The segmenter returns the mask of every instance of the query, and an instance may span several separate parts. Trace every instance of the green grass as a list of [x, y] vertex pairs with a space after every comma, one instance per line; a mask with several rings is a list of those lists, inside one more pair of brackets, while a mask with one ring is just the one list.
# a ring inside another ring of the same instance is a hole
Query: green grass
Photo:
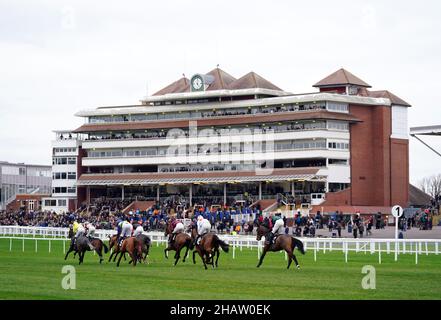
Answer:
[[[78, 261], [71, 258], [64, 262], [62, 242], [52, 241], [50, 254], [47, 241], [38, 241], [38, 253], [35, 252], [35, 241], [25, 240], [25, 251], [22, 253], [22, 240], [14, 240], [12, 252], [9, 251], [9, 240], [0, 238], [0, 299], [253, 299], [441, 299], [441, 255], [419, 255], [419, 264], [415, 265], [415, 255], [399, 255], [399, 261], [395, 263], [393, 254], [382, 254], [382, 264], [378, 264], [378, 255], [350, 252], [348, 264], [344, 260], [344, 255], [340, 252], [319, 252], [315, 263], [313, 252], [309, 251], [305, 256], [297, 255], [302, 268], [286, 270], [286, 262], [283, 253], [268, 253], [261, 268], [257, 269], [257, 251], [248, 249], [236, 250], [236, 258], [232, 260], [232, 251], [227, 254], [222, 252], [219, 262], [219, 268], [204, 270], [198, 257], [196, 266], [190, 261], [172, 267], [172, 259], [166, 260], [163, 256], [163, 247], [154, 245], [151, 250], [149, 265], [139, 265], [134, 268], [125, 262], [118, 269], [114, 263], [98, 264], [98, 257], [89, 252], [86, 255], [84, 265], [78, 266]], [[65, 264], [75, 265], [77, 278], [77, 290], [64, 290], [61, 286], [62, 279], [65, 275], [60, 272]], [[373, 265], [376, 269], [376, 290], [362, 290], [361, 281], [364, 276], [361, 272], [363, 265]]]

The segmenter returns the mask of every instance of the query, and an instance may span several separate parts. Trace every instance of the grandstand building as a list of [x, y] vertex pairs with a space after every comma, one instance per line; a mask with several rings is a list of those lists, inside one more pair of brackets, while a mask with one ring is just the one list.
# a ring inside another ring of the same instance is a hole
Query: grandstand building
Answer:
[[388, 91], [370, 91], [371, 86], [346, 70], [341, 69], [315, 84], [316, 93], [295, 94], [285, 91], [252, 71], [238, 79], [217, 67], [208, 73], [196, 74], [189, 78], [183, 77], [150, 96], [145, 97], [138, 105], [103, 107], [80, 111], [76, 115], [85, 119], [85, 124], [71, 132], [85, 137], [77, 142], [77, 175], [76, 186], [77, 204], [88, 203], [99, 197], [127, 199], [160, 200], [177, 194], [193, 206], [210, 197], [216, 203], [222, 204], [245, 198], [263, 204], [275, 203], [277, 198], [284, 203], [294, 203], [299, 208], [327, 211], [339, 209], [347, 213], [388, 211], [390, 206], [397, 204], [408, 206], [409, 168], [407, 110], [411, 105]]
[[30, 210], [38, 210], [41, 206], [41, 197], [49, 195], [51, 186], [51, 166], [26, 164], [22, 163], [12, 163], [0, 161], [0, 210], [5, 210], [9, 207], [20, 209], [21, 207], [25, 207]]
[[77, 189], [76, 187], [78, 175], [78, 168], [82, 166], [78, 159], [79, 155], [82, 137], [75, 132], [64, 130], [54, 131], [55, 135], [55, 140], [52, 141], [52, 197], [47, 197], [42, 199], [42, 209], [55, 212], [63, 212], [74, 211], [79, 205], [77, 202]]

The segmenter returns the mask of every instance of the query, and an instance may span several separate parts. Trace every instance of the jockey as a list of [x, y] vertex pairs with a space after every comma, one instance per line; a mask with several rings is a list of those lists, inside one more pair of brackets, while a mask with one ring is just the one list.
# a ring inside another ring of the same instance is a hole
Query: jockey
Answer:
[[71, 241], [71, 245], [73, 246], [74, 244], [75, 246], [76, 240], [79, 236], [81, 236], [85, 234], [85, 230], [84, 226], [76, 221], [75, 221], [73, 225], [73, 228], [74, 236]]
[[138, 225], [138, 226], [135, 230], [133, 236], [136, 237], [141, 234], [142, 234], [144, 230], [142, 226], [143, 225]]
[[86, 228], [86, 235], [89, 239], [90, 240], [94, 237], [96, 228], [90, 223], [86, 222], [85, 224]]
[[274, 223], [268, 240], [270, 245], [272, 244], [273, 240], [276, 235], [279, 235], [284, 233], [284, 222], [281, 215], [281, 210], [278, 210], [278, 211], [273, 218]]
[[197, 226], [198, 235], [195, 241], [195, 244], [199, 244], [199, 239], [200, 239], [211, 230], [211, 226], [210, 222], [206, 219], [205, 219], [200, 215], [199, 217], [198, 215]]
[[184, 224], [178, 220], [174, 217], [172, 217], [171, 220], [170, 225], [173, 230], [170, 237], [169, 242], [170, 244], [174, 242], [176, 238], [177, 234], [178, 234], [184, 231]]
[[119, 239], [122, 229], [122, 226], [124, 222], [124, 220], [120, 219], [118, 219], [117, 224], [117, 238]]
[[125, 239], [132, 236], [133, 228], [132, 224], [130, 222], [129, 218], [127, 217], [125, 221], [122, 222], [121, 231], [118, 241], [119, 246], [121, 246], [122, 243], [124, 239]]

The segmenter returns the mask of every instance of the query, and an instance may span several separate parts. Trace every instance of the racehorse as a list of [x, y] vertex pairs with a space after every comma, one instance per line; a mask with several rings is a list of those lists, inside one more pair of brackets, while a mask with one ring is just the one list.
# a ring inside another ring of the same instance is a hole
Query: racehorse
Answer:
[[[147, 257], [148, 256], [151, 244], [151, 240], [147, 235], [141, 234], [137, 236], [139, 243], [141, 243], [141, 252], [145, 255], [143, 256], [142, 254], [138, 256], [138, 260], [141, 264], [141, 262], [145, 262]], [[109, 237], [109, 250], [113, 248], [114, 247], [113, 251], [109, 257], [109, 262], [111, 261], [113, 256], [113, 262], [115, 262], [117, 258], [118, 254], [120, 254], [120, 248], [117, 243], [117, 235], [114, 235]], [[126, 257], [124, 252], [123, 255], [125, 261]], [[134, 261], [130, 260], [129, 264], [133, 262]]]
[[[193, 261], [194, 265], [196, 262], [195, 258], [196, 252], [199, 254], [203, 262], [205, 269], [207, 269], [207, 264], [211, 264], [213, 268], [218, 267], [218, 261], [220, 253], [219, 247], [221, 247], [223, 251], [227, 253], [229, 250], [229, 245], [223, 241], [214, 233], [210, 232], [204, 235], [201, 239], [199, 244], [194, 245], [194, 242], [198, 236], [197, 227], [195, 224], [190, 225], [192, 242], [191, 243], [191, 250], [195, 246], [195, 251], [193, 251]], [[214, 263], [214, 257], [216, 254], [216, 260]]]
[[[151, 244], [151, 240], [148, 236], [143, 234], [139, 234], [136, 238], [141, 244], [141, 254], [138, 258], [140, 263], [142, 262], [146, 262], [146, 259], [149, 253], [150, 248]], [[144, 255], [144, 256], [142, 255], [143, 253]]]
[[[109, 257], [109, 263], [112, 259], [112, 257], [114, 258], [113, 261], [114, 263], [119, 253], [119, 249], [120, 249], [117, 242], [118, 236], [116, 235], [112, 235], [114, 236], [109, 236], [109, 250], [111, 250], [114, 246], [114, 249]], [[124, 257], [125, 259], [125, 256]]]
[[[99, 255], [100, 259], [100, 264], [104, 261], [102, 253], [102, 252], [104, 248], [104, 253], [107, 253], [109, 249], [108, 248], [103, 242], [103, 241], [97, 238], [92, 238], [91, 242], [88, 237], [84, 237], [87, 239], [94, 249], [93, 250]], [[68, 251], [65, 256], [65, 261], [70, 253], [70, 252], [74, 251], [74, 259], [76, 255], [76, 254], [81, 252], [78, 249], [78, 239], [76, 239], [76, 244], [74, 245], [71, 243], [70, 247]], [[85, 251], [92, 251], [92, 248], [88, 245]], [[69, 232], [69, 236], [74, 237], [73, 233]], [[84, 253], [83, 256], [84, 258]]]
[[[84, 255], [86, 251], [91, 251], [95, 250], [95, 249], [88, 238], [87, 236], [81, 235], [76, 239], [75, 244], [76, 245], [71, 245], [68, 251], [65, 256], [65, 260], [66, 260], [70, 252], [75, 251], [75, 255], [77, 252], [79, 256], [79, 264], [82, 264], [84, 259]], [[100, 258], [100, 264], [102, 261], [102, 255]]]
[[[164, 251], [165, 256], [168, 260], [168, 251], [174, 250], [176, 252], [174, 257], [175, 259], [174, 265], [175, 265], [179, 262], [181, 250], [185, 247], [186, 247], [186, 249], [183, 260], [184, 263], [191, 245], [192, 241], [191, 237], [187, 234], [183, 232], [182, 232], [178, 234], [177, 234], [173, 243], [169, 242], [168, 246]], [[168, 221], [166, 224], [165, 231], [164, 235], [167, 236], [171, 237], [172, 235], [172, 229], [171, 225]]]
[[122, 257], [123, 257], [126, 252], [130, 255], [131, 259], [129, 263], [133, 262], [133, 266], [137, 266], [136, 265], [138, 261], [138, 257], [142, 256], [142, 245], [140, 241], [135, 237], [131, 237], [124, 239], [124, 240], [119, 251], [120, 255], [117, 263], [117, 267], [119, 267], [120, 262]]
[[[283, 234], [285, 235], [280, 235], [273, 240], [273, 244], [266, 243], [265, 245], [257, 267], [260, 267], [267, 252], [269, 251], [273, 252], [277, 252], [283, 250], [288, 254], [288, 264], [287, 269], [289, 269], [293, 259], [296, 264], [297, 269], [301, 268], [300, 267], [296, 257], [293, 252], [296, 246], [302, 254], [305, 254], [303, 243], [299, 240], [291, 236]], [[270, 230], [268, 227], [262, 224], [258, 227], [256, 240], [260, 241], [263, 235], [267, 240]]]

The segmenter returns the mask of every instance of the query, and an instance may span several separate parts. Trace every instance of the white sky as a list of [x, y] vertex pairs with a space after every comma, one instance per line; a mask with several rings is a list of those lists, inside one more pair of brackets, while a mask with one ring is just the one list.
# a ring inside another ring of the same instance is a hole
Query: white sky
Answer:
[[[314, 91], [312, 84], [343, 66], [370, 84], [376, 89], [388, 89], [413, 105], [409, 114], [409, 126], [441, 124], [441, 18], [441, 2], [437, 0], [413, 1], [394, 0], [382, 1], [245, 1], [126, 1], [0, 0], [0, 160], [42, 164], [51, 164], [50, 142], [53, 137], [52, 130], [77, 128], [84, 121], [72, 115], [80, 109], [109, 105], [136, 104], [147, 92], [152, 93], [182, 76], [211, 71], [217, 65], [234, 76], [239, 77], [252, 70], [266, 78], [285, 90], [297, 93]], [[410, 180], [415, 183], [423, 177], [441, 172], [441, 159], [417, 141], [410, 139]], [[424, 139], [441, 151], [441, 137]]]

